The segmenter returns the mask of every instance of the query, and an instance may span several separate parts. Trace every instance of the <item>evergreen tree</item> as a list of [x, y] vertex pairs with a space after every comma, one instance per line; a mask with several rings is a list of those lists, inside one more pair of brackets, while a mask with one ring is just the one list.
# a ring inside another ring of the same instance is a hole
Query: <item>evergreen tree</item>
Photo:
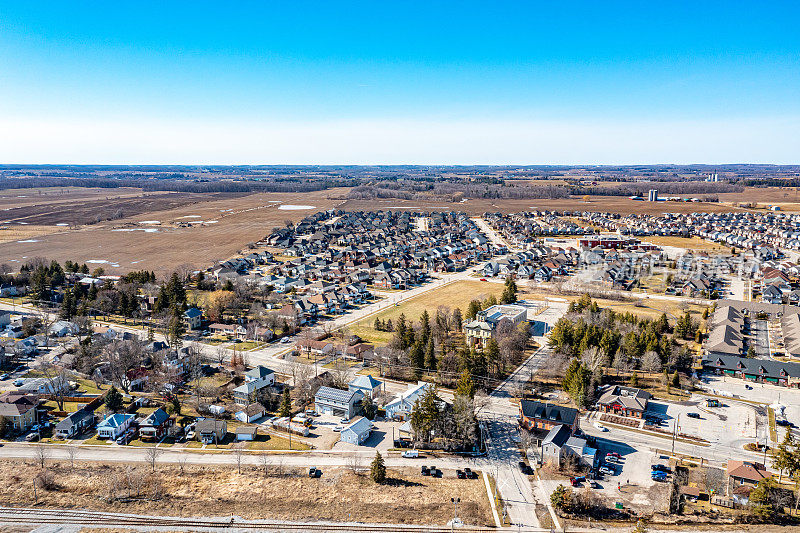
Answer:
[[409, 354], [412, 366], [414, 367], [414, 372], [418, 379], [421, 375], [421, 371], [425, 366], [425, 352], [422, 343], [418, 341], [414, 343]]
[[375, 457], [371, 464], [370, 472], [370, 476], [375, 483], [381, 483], [385, 482], [386, 478], [386, 469], [383, 458], [380, 453], [376, 451]]
[[400, 349], [405, 349], [408, 347], [405, 343], [406, 339], [406, 324], [405, 317], [403, 313], [401, 313], [397, 320], [397, 324], [395, 329], [396, 333], [396, 336], [399, 341]]
[[504, 304], [511, 304], [517, 302], [517, 287], [515, 282], [513, 278], [510, 276], [506, 278], [505, 286], [503, 292], [501, 296], [500, 302]]
[[123, 398], [120, 392], [112, 385], [112, 386], [106, 395], [104, 401], [104, 403], [108, 410], [115, 413], [121, 410], [123, 406]]
[[462, 322], [463, 324], [462, 314], [460, 308], [456, 307], [453, 311], [452, 315], [452, 319], [453, 327], [456, 332], [460, 332], [462, 329]]
[[94, 302], [97, 298], [98, 292], [98, 290], [95, 283], [92, 283], [89, 290], [88, 297], [89, 300]]
[[437, 370], [437, 358], [436, 360], [434, 341], [431, 337], [427, 345], [426, 349], [425, 360], [425, 367], [430, 370]]
[[74, 306], [74, 300], [72, 294], [72, 292], [68, 286], [65, 290], [59, 315], [62, 318], [66, 320], [70, 320], [73, 315], [72, 310]]
[[471, 300], [468, 306], [467, 311], [465, 317], [468, 320], [474, 320], [477, 314], [477, 313], [481, 311], [481, 305], [480, 301], [476, 300]]
[[680, 388], [681, 384], [680, 377], [678, 371], [676, 370], [673, 375], [672, 377], [671, 384], [673, 387]]
[[284, 387], [279, 413], [280, 417], [291, 417], [291, 400], [290, 393], [288, 387]]
[[460, 376], [455, 393], [462, 396], [466, 397], [473, 398], [475, 393], [475, 385], [471, 375], [468, 371], [465, 370], [461, 372]]
[[495, 375], [500, 373], [503, 371], [500, 367], [501, 362], [500, 359], [500, 352], [498, 344], [494, 338], [489, 338], [485, 352], [485, 356], [488, 369]]
[[428, 312], [426, 308], [423, 312], [420, 319], [421, 329], [420, 327], [421, 341], [423, 344], [427, 344], [429, 337], [430, 339], [431, 332], [430, 317]]

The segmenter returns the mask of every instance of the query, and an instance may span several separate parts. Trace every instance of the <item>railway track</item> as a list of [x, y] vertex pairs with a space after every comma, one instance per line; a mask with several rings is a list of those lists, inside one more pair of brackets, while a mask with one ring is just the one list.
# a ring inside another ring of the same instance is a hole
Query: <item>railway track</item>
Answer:
[[[452, 533], [453, 529], [448, 526], [424, 526], [377, 524], [347, 524], [264, 521], [244, 521], [231, 518], [198, 519], [173, 517], [153, 517], [141, 515], [74, 510], [0, 507], [0, 524], [65, 524], [95, 527], [122, 527], [126, 528], [153, 527], [195, 531], [244, 530], [283, 532], [287, 531], [338, 532], [357, 532], [388, 531], [402, 533]], [[499, 531], [511, 531], [527, 533], [546, 532], [550, 530], [530, 528], [489, 528], [464, 526], [456, 529], [465, 533], [495, 533]]]

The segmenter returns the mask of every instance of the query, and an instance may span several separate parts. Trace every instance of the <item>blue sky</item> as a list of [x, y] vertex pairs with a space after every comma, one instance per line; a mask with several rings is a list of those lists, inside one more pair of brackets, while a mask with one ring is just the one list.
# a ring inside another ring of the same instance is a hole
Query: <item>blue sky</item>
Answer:
[[800, 162], [800, 33], [796, 28], [800, 7], [797, 2], [283, 2], [194, 2], [0, 2], [0, 160], [4, 162], [137, 163], [523, 163]]

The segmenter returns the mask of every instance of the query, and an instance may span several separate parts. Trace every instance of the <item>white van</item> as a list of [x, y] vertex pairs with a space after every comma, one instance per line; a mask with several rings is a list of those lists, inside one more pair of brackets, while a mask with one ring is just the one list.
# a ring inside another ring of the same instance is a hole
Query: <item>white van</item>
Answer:
[[402, 452], [402, 457], [407, 458], [418, 458], [419, 454], [418, 450], [406, 450]]

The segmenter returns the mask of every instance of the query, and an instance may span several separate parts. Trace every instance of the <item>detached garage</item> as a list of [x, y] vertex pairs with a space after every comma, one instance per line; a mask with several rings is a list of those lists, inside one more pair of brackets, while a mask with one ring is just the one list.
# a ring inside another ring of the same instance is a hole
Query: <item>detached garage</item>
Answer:
[[370, 420], [364, 417], [358, 417], [341, 431], [340, 441], [356, 445], [359, 445], [369, 438], [372, 428], [372, 424]]
[[324, 386], [319, 388], [315, 396], [315, 411], [320, 414], [332, 415], [339, 417], [351, 418], [360, 412], [361, 407], [360, 403], [364, 397], [363, 391], [353, 391], [338, 389]]

